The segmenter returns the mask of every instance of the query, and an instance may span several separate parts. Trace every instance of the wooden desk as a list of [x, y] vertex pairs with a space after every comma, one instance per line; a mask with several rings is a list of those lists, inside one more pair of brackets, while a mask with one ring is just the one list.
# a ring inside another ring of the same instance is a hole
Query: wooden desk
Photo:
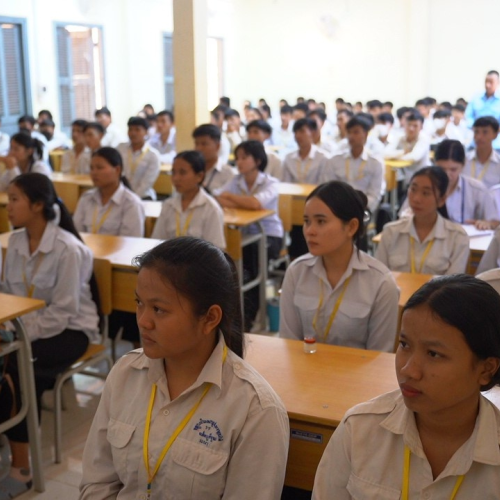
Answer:
[[89, 175], [81, 174], [68, 174], [57, 172], [53, 172], [52, 179], [56, 191], [58, 195], [64, 202], [70, 213], [74, 213], [77, 204], [80, 197], [83, 192], [94, 187]]
[[416, 273], [414, 274], [407, 272], [391, 272], [400, 290], [399, 306], [401, 310], [404, 305], [405, 305], [413, 294], [422, 286], [436, 276], [433, 275]]
[[7, 211], [6, 207], [8, 202], [8, 196], [6, 192], [0, 192], [0, 233], [10, 231], [11, 227], [8, 218]]
[[171, 195], [173, 191], [171, 172], [172, 168], [172, 164], [162, 164], [160, 167], [160, 173], [153, 187], [157, 194], [164, 195]]
[[389, 195], [390, 202], [393, 219], [395, 219], [397, 215], [397, 200], [398, 196], [397, 189], [397, 171], [406, 167], [412, 166], [412, 162], [407, 160], [387, 159], [385, 162], [385, 178]]
[[19, 318], [23, 315], [45, 307], [45, 302], [41, 300], [15, 296], [1, 293], [0, 298], [0, 323], [12, 321], [16, 329], [17, 339], [11, 343], [0, 343], [0, 357], [12, 353], [16, 353], [19, 368], [19, 380], [21, 388], [21, 408], [15, 416], [0, 425], [0, 434], [16, 425], [26, 417], [27, 422], [34, 486], [36, 491], [43, 492], [45, 488], [42, 465], [41, 446], [36, 398], [32, 357], [31, 343]]
[[246, 359], [267, 380], [283, 401], [289, 415], [291, 428], [290, 447], [285, 481], [285, 485], [308, 490], [312, 490], [316, 469], [325, 448], [333, 432], [348, 409], [357, 404], [397, 388], [394, 364], [394, 354], [348, 348], [324, 344], [319, 344], [316, 354], [304, 354], [302, 342], [252, 334], [247, 334]]
[[49, 155], [50, 161], [53, 168], [54, 172], [60, 172], [61, 170], [62, 158], [66, 150], [54, 150], [49, 153]]
[[[303, 184], [287, 183], [281, 182], [278, 186], [280, 198], [280, 211], [284, 210], [287, 203], [291, 214], [289, 219], [293, 225], [303, 226], [303, 218], [305, 201], [309, 194], [318, 186], [310, 184]], [[285, 197], [285, 201], [281, 200]]]

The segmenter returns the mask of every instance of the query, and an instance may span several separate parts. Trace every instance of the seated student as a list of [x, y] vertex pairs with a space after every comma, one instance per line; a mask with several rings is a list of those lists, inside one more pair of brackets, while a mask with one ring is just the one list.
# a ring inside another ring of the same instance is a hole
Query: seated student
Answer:
[[61, 164], [61, 170], [63, 173], [82, 174], [89, 174], [91, 150], [86, 145], [84, 130], [88, 122], [84, 120], [76, 120], [72, 122], [72, 130], [71, 135], [73, 143], [73, 147], [65, 152], [62, 157]]
[[148, 127], [147, 121], [139, 117], [131, 117], [128, 121], [128, 134], [130, 142], [120, 144], [117, 148], [121, 155], [123, 160], [123, 175], [126, 176], [133, 191], [142, 199], [156, 200], [156, 193], [153, 186], [160, 172], [160, 162], [158, 152], [146, 143], [146, 138]]
[[381, 101], [377, 99], [373, 100], [371, 100], [366, 103], [366, 108], [368, 113], [371, 114], [374, 120], [375, 121], [377, 117], [382, 111], [382, 107], [383, 105]]
[[312, 130], [317, 130], [317, 125], [314, 120], [307, 118], [301, 118], [294, 123], [293, 129], [296, 142], [298, 146], [298, 150], [287, 155], [283, 164], [283, 182], [290, 182], [312, 184], [318, 184], [322, 176], [323, 170], [326, 163], [326, 156], [320, 152], [317, 146], [313, 144]]
[[[0, 156], [2, 156], [7, 155], [10, 145], [10, 135], [0, 130]], [[0, 128], [1, 126], [1, 116], [0, 118]]]
[[414, 293], [403, 309], [400, 343], [396, 355], [396, 375], [400, 388], [354, 407], [347, 412], [326, 448], [316, 473], [312, 500], [364, 498], [368, 499], [431, 498], [496, 499], [500, 490], [500, 410], [480, 393], [500, 384], [500, 296], [490, 285], [469, 275], [454, 275], [431, 280]]
[[119, 144], [126, 140], [124, 135], [118, 127], [112, 122], [112, 118], [110, 110], [106, 107], [101, 108], [96, 110], [94, 114], [96, 121], [102, 125], [105, 130], [105, 134], [102, 140], [102, 146], [108, 146], [116, 148]]
[[287, 413], [282, 403], [267, 382], [243, 359], [244, 345], [237, 273], [234, 263], [228, 255], [206, 241], [185, 236], [165, 242], [136, 259], [139, 270], [136, 292], [137, 316], [143, 347], [121, 358], [109, 374], [87, 441], [83, 457], [83, 477], [80, 486], [80, 500], [91, 500], [102, 498], [136, 498], [141, 490], [145, 498], [168, 498], [214, 500], [223, 498], [245, 500], [279, 498], [283, 487], [288, 452], [289, 428]]
[[313, 142], [324, 155], [329, 157], [337, 152], [337, 147], [332, 138], [332, 134], [329, 139], [324, 131], [327, 118], [326, 114], [321, 108], [317, 108], [308, 113], [308, 118], [315, 120], [318, 127], [312, 131], [313, 135]]
[[476, 275], [480, 274], [493, 269], [500, 268], [500, 226], [495, 231], [495, 232], [491, 241], [486, 251], [483, 255], [478, 266], [476, 271]]
[[293, 128], [294, 121], [292, 120], [293, 109], [290, 105], [285, 105], [280, 108], [280, 126], [274, 127], [271, 141], [273, 145], [279, 147], [281, 159], [285, 157], [283, 156], [296, 149], [296, 144], [294, 139]]
[[457, 136], [449, 136], [448, 133], [450, 133], [448, 126], [451, 116], [451, 112], [445, 109], [441, 109], [443, 110], [438, 110], [434, 113], [433, 117], [434, 131], [431, 137], [431, 149], [436, 149], [432, 147], [447, 139], [458, 139]]
[[140, 199], [130, 188], [128, 181], [123, 175], [123, 168], [122, 157], [115, 148], [105, 147], [100, 149], [92, 155], [90, 175], [95, 188], [84, 192], [78, 202], [73, 218], [76, 229], [81, 232], [122, 236], [144, 237], [145, 217], [144, 208]]
[[413, 163], [408, 167], [404, 168], [404, 187], [407, 187], [414, 173], [421, 168], [429, 164], [429, 150], [430, 146], [428, 136], [422, 131], [422, 127], [424, 119], [420, 114], [415, 112], [406, 115], [404, 119], [405, 123], [405, 132], [404, 136], [400, 138], [398, 142], [386, 148], [384, 155], [386, 159], [397, 159], [410, 161]]
[[[261, 120], [254, 120], [248, 124], [246, 128], [248, 140], [257, 141], [261, 142], [263, 146], [270, 137], [272, 133], [272, 129], [268, 122]], [[264, 146], [267, 158], [267, 165], [264, 172], [277, 179], [281, 180], [283, 176], [282, 162], [277, 154], [269, 147]]]
[[284, 279], [280, 303], [280, 337], [299, 339], [314, 337], [319, 342], [359, 348], [393, 352], [397, 325], [399, 292], [393, 277], [385, 266], [357, 248], [363, 236], [366, 204], [366, 197], [344, 182], [333, 181], [317, 187], [307, 198], [304, 213], [304, 234], [310, 252], [296, 260], [288, 267]]
[[270, 106], [266, 103], [261, 104], [263, 105], [259, 105], [259, 109], [261, 113], [262, 117], [262, 119], [266, 121], [270, 121], [272, 118], [271, 110]]
[[[1, 290], [18, 296], [31, 297], [45, 301], [47, 307], [23, 316], [22, 320], [31, 343], [37, 403], [40, 418], [40, 402], [43, 392], [53, 388], [56, 376], [72, 364], [86, 351], [88, 344], [98, 339], [98, 317], [96, 305], [93, 301], [89, 283], [93, 274], [93, 258], [91, 250], [83, 244], [64, 205], [58, 198], [49, 177], [39, 173], [28, 173], [16, 177], [8, 187], [8, 214], [13, 226], [23, 228], [11, 235], [6, 256]], [[12, 458], [10, 474], [0, 482], [1, 498], [13, 498], [31, 487], [28, 437], [26, 421], [24, 420], [5, 433], [9, 439]], [[20, 401], [20, 392], [17, 360], [15, 356], [9, 359], [7, 370], [14, 383], [16, 401]], [[4, 406], [6, 387], [0, 393], [0, 407]]]
[[394, 118], [392, 114], [383, 112], [378, 115], [376, 119], [376, 123], [373, 129], [373, 136], [379, 140], [382, 144], [384, 148], [388, 146], [391, 143], [395, 142], [396, 137], [392, 129], [394, 124]]
[[173, 112], [165, 110], [160, 112], [156, 116], [156, 133], [150, 137], [148, 142], [151, 147], [158, 151], [161, 164], [171, 164], [176, 154], [176, 131]]
[[292, 117], [294, 121], [298, 121], [297, 120], [306, 118], [309, 111], [309, 109], [306, 103], [304, 102], [298, 102], [294, 107], [293, 105], [293, 110]]
[[367, 113], [361, 112], [354, 116], [362, 119], [369, 124], [369, 131], [365, 147], [373, 156], [382, 157], [384, 152], [385, 147], [378, 138], [378, 134], [374, 131], [375, 123], [375, 119], [371, 113]]
[[[84, 137], [86, 146], [90, 149], [90, 153], [94, 153], [102, 147], [102, 140], [104, 136], [105, 132], [104, 128], [100, 123], [96, 122], [88, 122], [84, 127]], [[90, 167], [90, 161], [89, 163], [89, 169]]]
[[34, 172], [43, 174], [48, 177], [52, 177], [52, 169], [43, 161], [41, 161], [43, 146], [41, 142], [24, 132], [20, 132], [13, 135], [10, 142], [10, 147], [8, 155], [0, 158], [0, 163], [4, 163], [6, 170], [0, 177], [0, 191], [6, 191], [8, 186], [13, 179], [22, 173], [29, 173]]
[[338, 153], [348, 149], [347, 131], [346, 128], [347, 123], [354, 115], [354, 113], [346, 109], [341, 109], [337, 114], [337, 121], [336, 121], [338, 132], [334, 138], [334, 142], [337, 146]]
[[225, 132], [230, 144], [230, 153], [233, 154], [236, 147], [238, 145], [244, 140], [246, 140], [246, 131], [244, 126], [242, 125], [239, 113], [235, 110], [230, 108], [225, 111], [224, 115], [224, 119], [226, 128]]
[[52, 119], [45, 119], [39, 122], [38, 131], [47, 139], [47, 148], [49, 152], [58, 149], [67, 149], [71, 146], [71, 142], [68, 138], [66, 134], [55, 130], [56, 125]]
[[449, 180], [445, 172], [439, 167], [424, 167], [416, 172], [412, 177], [408, 191], [408, 200], [413, 213], [410, 217], [386, 224], [383, 230], [381, 239], [374, 256], [393, 271], [441, 275], [465, 272], [469, 256], [469, 239], [466, 232], [460, 225], [448, 220], [445, 201]]
[[194, 151], [185, 151], [178, 154], [174, 159], [172, 170], [172, 182], [175, 188], [175, 193], [163, 202], [161, 213], [155, 224], [152, 237], [159, 239], [170, 239], [181, 236], [191, 236], [204, 239], [223, 249], [226, 247], [224, 228], [223, 212], [216, 200], [205, 191], [202, 186], [205, 174], [205, 162], [201, 153]]
[[355, 101], [353, 108], [353, 113], [355, 114], [359, 114], [357, 113], [363, 112], [364, 109], [363, 104], [361, 101], [357, 101], [356, 103]]
[[210, 116], [210, 123], [218, 128], [220, 132], [220, 146], [218, 152], [218, 156], [223, 165], [229, 163], [229, 158], [231, 151], [231, 145], [224, 129], [225, 124], [224, 120], [224, 116], [227, 109], [225, 106], [218, 105], [215, 109], [211, 111]]
[[326, 165], [323, 171], [322, 182], [327, 182], [331, 180], [343, 181], [351, 185], [353, 188], [363, 192], [368, 197], [368, 207], [372, 213], [377, 209], [382, 195], [382, 189], [384, 166], [378, 158], [371, 155], [365, 146], [370, 126], [363, 118], [356, 116], [349, 120], [346, 127], [349, 144], [349, 150], [344, 153], [336, 155], [327, 161]]
[[498, 135], [499, 127], [499, 122], [493, 117], [487, 116], [479, 118], [475, 121], [473, 126], [475, 149], [468, 153], [464, 171], [465, 174], [484, 183], [489, 188], [500, 183], [500, 154], [493, 149], [493, 143]]
[[432, 115], [433, 115], [432, 108], [433, 106], [431, 98], [423, 98], [425, 99], [420, 99], [416, 102], [415, 107], [417, 111], [423, 118], [422, 126], [422, 130], [426, 133], [428, 137], [432, 136], [435, 130]]
[[[269, 209], [276, 212], [261, 221], [267, 241], [267, 260], [278, 258], [281, 249], [284, 232], [282, 223], [278, 215], [278, 180], [264, 173], [267, 161], [267, 157], [263, 145], [258, 141], [251, 140], [243, 142], [236, 148], [235, 155], [239, 174], [219, 189], [215, 190], [214, 194], [223, 208], [240, 208], [252, 210]], [[259, 288], [255, 287], [244, 294], [247, 299], [245, 306], [245, 329], [249, 332], [256, 316], [259, 304]], [[243, 248], [243, 263], [251, 281], [258, 275], [258, 243], [248, 245]], [[244, 230], [251, 235], [260, 232], [257, 225], [252, 225]]]
[[390, 114], [392, 115], [394, 106], [392, 102], [390, 101], [385, 101], [382, 106], [381, 113], [385, 113]]
[[32, 138], [36, 139], [42, 143], [42, 156], [39, 158], [48, 163], [49, 161], [49, 152], [47, 146], [47, 141], [46, 137], [35, 129], [36, 121], [34, 117], [30, 115], [22, 115], [18, 120], [19, 132], [24, 132], [30, 134]]
[[435, 154], [434, 162], [447, 173], [449, 180], [446, 198], [446, 206], [449, 219], [460, 224], [475, 224], [478, 229], [490, 229], [498, 226], [498, 211], [494, 200], [487, 188], [479, 181], [462, 174], [465, 161], [465, 151], [463, 146], [458, 140], [445, 140], [438, 145]]
[[205, 162], [205, 173], [202, 185], [209, 194], [215, 189], [224, 185], [235, 175], [233, 168], [221, 161], [219, 154], [219, 150], [221, 146], [221, 132], [219, 128], [212, 124], [204, 124], [196, 127], [192, 134], [194, 141], [195, 150], [201, 153]]
[[452, 117], [447, 126], [447, 133], [456, 137], [462, 144], [467, 145], [471, 142], [473, 137], [470, 129], [468, 129], [465, 119], [465, 106], [458, 104], [451, 107], [451, 117]]

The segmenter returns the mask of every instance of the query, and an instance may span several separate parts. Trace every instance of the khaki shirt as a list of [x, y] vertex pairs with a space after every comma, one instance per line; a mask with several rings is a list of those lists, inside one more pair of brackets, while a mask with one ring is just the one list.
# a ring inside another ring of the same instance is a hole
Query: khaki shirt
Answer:
[[430, 465], [425, 455], [412, 411], [407, 410], [399, 389], [350, 409], [328, 443], [317, 470], [313, 492], [313, 500], [333, 499], [338, 500], [400, 500], [402, 487], [404, 449], [405, 443], [411, 450], [409, 499], [449, 500], [458, 475], [466, 474], [457, 495], [457, 499], [478, 500], [498, 500], [500, 492], [500, 411], [484, 397], [480, 397], [479, 412], [473, 434], [455, 453], [439, 476], [434, 481]]
[[287, 413], [282, 403], [267, 382], [246, 362], [230, 351], [224, 364], [223, 359], [224, 341], [221, 334], [219, 342], [195, 383], [174, 400], [170, 400], [163, 359], [153, 360], [146, 357], [141, 349], [133, 351], [119, 360], [108, 377], [87, 441], [83, 457], [83, 477], [80, 487], [80, 500], [114, 499], [128, 500], [145, 498], [147, 478], [143, 455], [143, 436], [152, 383], [157, 385], [149, 439], [150, 467], [154, 467], [167, 440], [201, 396], [206, 382], [213, 385], [166, 455], [153, 482], [151, 500], [213, 500], [217, 499], [252, 500], [279, 500], [283, 485], [288, 452], [289, 428]]

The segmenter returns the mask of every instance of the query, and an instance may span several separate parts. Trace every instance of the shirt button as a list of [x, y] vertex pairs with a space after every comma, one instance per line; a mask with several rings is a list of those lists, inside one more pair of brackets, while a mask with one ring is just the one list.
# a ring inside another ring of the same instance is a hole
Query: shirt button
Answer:
[[170, 410], [164, 410], [163, 413], [165, 416], [168, 416], [170, 412], [168, 411]]
[[239, 363], [235, 363], [233, 366], [235, 370], [239, 370], [241, 367], [241, 365]]

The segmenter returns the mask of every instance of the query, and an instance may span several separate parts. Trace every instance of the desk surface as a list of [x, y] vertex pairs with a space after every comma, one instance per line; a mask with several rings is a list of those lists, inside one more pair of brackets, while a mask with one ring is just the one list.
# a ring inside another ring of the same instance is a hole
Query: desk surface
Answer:
[[414, 273], [416, 274], [405, 272], [392, 272], [396, 282], [400, 290], [399, 306], [404, 306], [408, 301], [411, 296], [423, 285], [435, 277], [434, 275]]
[[385, 161], [385, 165], [390, 168], [403, 168], [411, 166], [413, 162], [408, 160], [390, 159], [386, 159]]
[[279, 195], [288, 195], [300, 197], [306, 197], [318, 186], [313, 184], [301, 184], [281, 182], [278, 185]]
[[172, 169], [172, 164], [161, 164], [160, 167], [160, 173], [166, 173], [170, 174]]
[[0, 323], [11, 320], [39, 309], [45, 307], [45, 302], [42, 300], [16, 296], [8, 294], [0, 293]]
[[395, 354], [341, 347], [325, 344], [320, 344], [315, 354], [304, 354], [302, 341], [284, 339], [253, 334], [247, 334], [246, 359], [269, 383], [281, 398], [290, 417], [302, 421], [336, 427], [347, 410], [357, 404], [397, 388], [394, 364]]
[[53, 172], [52, 177], [53, 182], [64, 182], [76, 184], [82, 187], [94, 187], [91, 179], [89, 175], [83, 174], [70, 174], [58, 172]]

